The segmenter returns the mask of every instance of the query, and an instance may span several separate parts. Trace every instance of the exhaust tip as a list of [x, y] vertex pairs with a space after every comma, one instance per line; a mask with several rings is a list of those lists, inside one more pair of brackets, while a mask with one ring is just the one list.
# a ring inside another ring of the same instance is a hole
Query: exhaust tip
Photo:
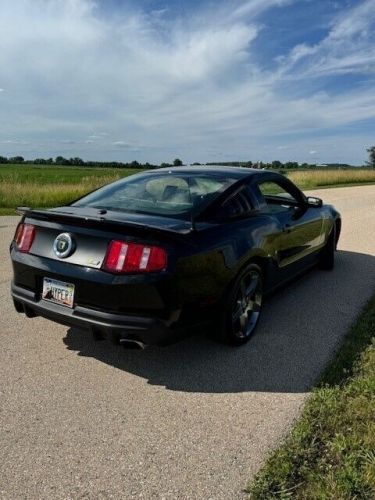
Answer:
[[140, 350], [144, 350], [146, 347], [146, 345], [142, 342], [138, 340], [125, 338], [120, 338], [119, 340], [120, 344], [126, 348], [127, 349]]

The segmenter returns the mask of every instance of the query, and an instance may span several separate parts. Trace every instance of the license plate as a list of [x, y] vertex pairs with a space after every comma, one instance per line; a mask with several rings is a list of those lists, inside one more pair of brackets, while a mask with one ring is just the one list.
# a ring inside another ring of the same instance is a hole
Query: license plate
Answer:
[[68, 307], [72, 308], [74, 299], [74, 292], [75, 288], [73, 284], [67, 283], [52, 279], [48, 278], [43, 278], [43, 284], [42, 299]]

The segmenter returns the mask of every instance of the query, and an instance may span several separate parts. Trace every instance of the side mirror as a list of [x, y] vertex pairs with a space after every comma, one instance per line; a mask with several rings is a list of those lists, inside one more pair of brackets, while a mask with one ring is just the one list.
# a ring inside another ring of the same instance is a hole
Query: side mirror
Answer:
[[310, 207], [314, 207], [317, 208], [322, 207], [323, 203], [321, 198], [315, 197], [310, 196], [308, 197], [307, 198], [307, 203]]

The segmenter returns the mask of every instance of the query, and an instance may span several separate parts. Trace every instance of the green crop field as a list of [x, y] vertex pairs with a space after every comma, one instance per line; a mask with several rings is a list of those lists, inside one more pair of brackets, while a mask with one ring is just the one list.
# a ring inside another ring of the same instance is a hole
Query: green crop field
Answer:
[[17, 206], [48, 207], [62, 205], [71, 201], [105, 184], [139, 171], [135, 169], [93, 168], [86, 168], [59, 166], [8, 165], [0, 165], [0, 215], [14, 214], [14, 210]]
[[[21, 165], [1, 164], [0, 169], [0, 215], [13, 214], [17, 206], [27, 206], [44, 208], [65, 204], [105, 184], [140, 171], [136, 169], [57, 166]], [[291, 171], [287, 172], [288, 177], [302, 189], [310, 189], [319, 187], [375, 183], [375, 171], [367, 169], [353, 169], [340, 170], [319, 170]]]
[[22, 165], [5, 164], [0, 166], [0, 182], [55, 184], [79, 184], [94, 179], [111, 179], [115, 179], [140, 171], [136, 169], [103, 168], [85, 167], [53, 166]]

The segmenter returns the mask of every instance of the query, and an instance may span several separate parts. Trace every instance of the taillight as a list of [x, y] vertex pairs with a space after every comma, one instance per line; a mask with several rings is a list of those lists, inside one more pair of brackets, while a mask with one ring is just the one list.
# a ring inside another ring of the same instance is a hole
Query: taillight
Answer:
[[105, 260], [102, 266], [104, 270], [117, 273], [135, 273], [160, 271], [166, 268], [167, 262], [167, 255], [165, 250], [159, 247], [112, 240], [109, 245]]
[[24, 224], [22, 223], [18, 225], [14, 239], [17, 248], [20, 252], [27, 253], [29, 252], [33, 242], [35, 235], [35, 227], [30, 224]]

